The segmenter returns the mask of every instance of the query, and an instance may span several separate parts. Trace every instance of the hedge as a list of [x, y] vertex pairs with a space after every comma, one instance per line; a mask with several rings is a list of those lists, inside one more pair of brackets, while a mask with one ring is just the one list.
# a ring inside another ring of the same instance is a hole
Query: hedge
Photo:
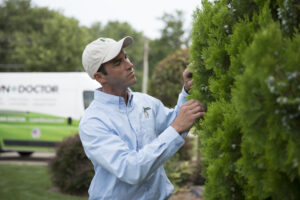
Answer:
[[300, 36], [299, 32], [300, 16], [300, 2], [289, 0], [266, 1], [262, 0], [249, 0], [245, 1], [237, 0], [222, 0], [211, 2], [204, 0], [202, 4], [202, 8], [195, 11], [192, 38], [191, 54], [193, 77], [193, 86], [190, 98], [198, 99], [207, 105], [207, 114], [196, 126], [202, 145], [200, 149], [203, 157], [203, 175], [206, 179], [204, 194], [204, 199], [251, 199], [255, 200], [272, 199], [300, 199], [300, 128]]

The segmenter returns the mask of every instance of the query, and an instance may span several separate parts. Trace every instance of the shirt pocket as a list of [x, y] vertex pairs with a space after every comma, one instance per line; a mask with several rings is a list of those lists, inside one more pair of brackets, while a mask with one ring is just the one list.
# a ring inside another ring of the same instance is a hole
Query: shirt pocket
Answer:
[[141, 131], [144, 145], [145, 144], [147, 144], [151, 142], [157, 137], [156, 132], [155, 121], [154, 114], [151, 109], [145, 110], [145, 108], [143, 112], [140, 116], [141, 122]]

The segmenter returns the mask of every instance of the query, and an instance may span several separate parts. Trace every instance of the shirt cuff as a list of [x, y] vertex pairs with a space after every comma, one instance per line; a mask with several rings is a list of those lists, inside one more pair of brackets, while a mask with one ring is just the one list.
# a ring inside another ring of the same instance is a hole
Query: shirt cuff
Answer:
[[183, 145], [184, 143], [185, 142], [183, 137], [181, 137], [181, 135], [171, 126], [170, 126], [165, 130], [165, 134], [161, 134], [160, 136], [160, 140], [166, 141], [170, 141], [168, 142], [169, 144], [170, 142], [171, 141], [176, 140], [176, 144], [179, 145]]
[[184, 97], [185, 97], [189, 95], [185, 90], [183, 85], [182, 90], [182, 92], [181, 92]]
[[184, 138], [188, 135], [189, 131], [184, 132], [180, 134], [171, 126], [170, 126], [175, 132], [183, 138]]

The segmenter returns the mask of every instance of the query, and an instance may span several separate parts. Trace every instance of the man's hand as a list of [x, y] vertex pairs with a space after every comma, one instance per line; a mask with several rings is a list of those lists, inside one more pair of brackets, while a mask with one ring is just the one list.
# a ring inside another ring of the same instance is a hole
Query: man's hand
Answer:
[[171, 125], [177, 132], [181, 134], [182, 133], [188, 131], [193, 125], [196, 119], [203, 117], [206, 110], [204, 104], [197, 100], [189, 100], [189, 101], [182, 105], [176, 118], [172, 124]]
[[191, 87], [192, 83], [192, 73], [187, 69], [189, 68], [186, 68], [183, 73], [184, 87], [185, 91], [188, 93]]

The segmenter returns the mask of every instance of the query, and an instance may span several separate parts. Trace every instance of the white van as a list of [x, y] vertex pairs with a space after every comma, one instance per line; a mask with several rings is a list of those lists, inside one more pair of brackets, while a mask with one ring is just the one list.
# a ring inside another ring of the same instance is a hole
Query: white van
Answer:
[[18, 151], [21, 155], [26, 156], [37, 150], [52, 150], [61, 141], [66, 137], [77, 133], [79, 121], [85, 110], [93, 99], [94, 90], [101, 85], [91, 78], [84, 72], [22, 72], [12, 73], [0, 73], [0, 150], [5, 151]]

